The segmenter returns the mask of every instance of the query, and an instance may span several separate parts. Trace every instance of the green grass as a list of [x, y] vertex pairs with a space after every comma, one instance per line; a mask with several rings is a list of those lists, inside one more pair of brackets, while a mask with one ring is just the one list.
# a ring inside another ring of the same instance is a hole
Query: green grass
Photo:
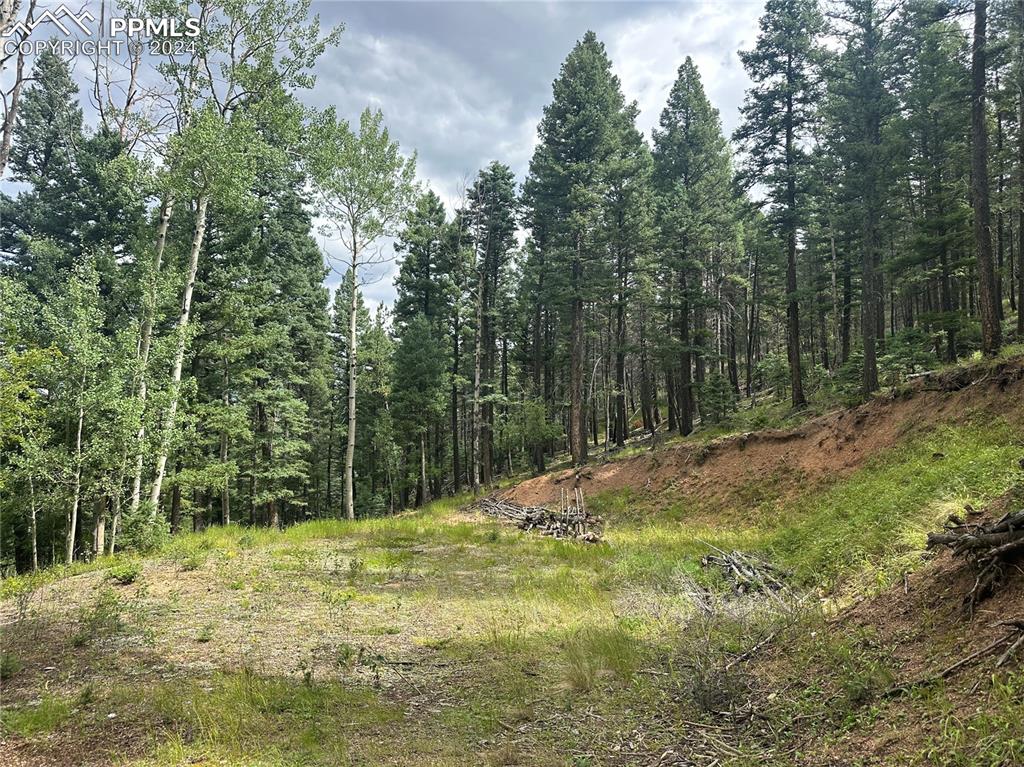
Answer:
[[400, 710], [383, 702], [373, 692], [334, 682], [303, 682], [298, 680], [262, 677], [244, 668], [237, 673], [219, 674], [203, 686], [166, 684], [147, 691], [147, 702], [159, 717], [172, 723], [177, 735], [161, 746], [149, 764], [186, 764], [191, 756], [216, 757], [232, 764], [348, 764], [348, 740], [355, 733], [363, 734], [396, 721], [401, 717]]
[[937, 767], [997, 767], [1024, 763], [1024, 690], [1024, 673], [1016, 672], [1001, 678], [993, 678], [990, 692], [971, 716], [961, 716], [947, 711], [941, 718], [938, 733], [919, 755], [916, 764]]
[[928, 435], [897, 446], [826, 491], [806, 496], [778, 513], [777, 517], [764, 525], [763, 544], [783, 564], [793, 569], [801, 583], [827, 587], [849, 577], [869, 578], [881, 586], [916, 563], [928, 530], [936, 528], [950, 512], [960, 512], [967, 502], [979, 507], [1023, 478], [1017, 465], [1021, 452], [1021, 438], [1005, 421], [991, 420], [984, 424], [944, 425]]
[[[75, 599], [39, 601], [69, 628], [46, 653], [69, 653], [107, 683], [124, 662], [144, 683], [98, 690], [96, 699], [47, 697], [39, 690], [3, 711], [3, 729], [32, 739], [96, 733], [110, 710], [151, 739], [136, 764], [157, 767], [194, 763], [265, 767], [329, 765], [599, 764], [636, 731], [649, 731], [645, 745], [655, 756], [680, 745], [679, 718], [716, 724], [718, 713], [757, 700], [780, 735], [775, 754], [792, 748], [787, 734], [809, 723], [836, 737], [873, 723], [880, 695], [896, 678], [891, 659], [873, 635], [831, 628], [816, 607], [796, 617], [731, 598], [727, 584], [699, 564], [709, 546], [762, 553], [793, 572], [793, 585], [826, 593], [869, 592], [917, 564], [926, 532], [968, 501], [978, 507], [1020, 480], [1021, 437], [997, 417], [916, 433], [850, 475], [816, 484], [791, 501], [776, 490], [795, 484], [785, 475], [732, 490], [742, 508], [692, 515], [685, 499], [652, 498], [629, 489], [592, 496], [589, 507], [606, 518], [605, 542], [593, 546], [541, 537], [487, 520], [454, 515], [470, 498], [440, 499], [422, 511], [377, 519], [312, 521], [278, 531], [227, 526], [175, 537], [145, 561], [145, 578], [132, 590], [110, 586], [140, 577], [127, 557], [100, 561], [108, 576], [91, 578]], [[1024, 682], [1011, 676], [991, 688], [991, 706], [965, 720], [940, 709], [948, 700], [939, 690], [920, 715], [945, 722], [920, 764], [987, 765], [1019, 762], [1020, 693]], [[770, 702], [743, 666], [726, 666], [774, 631], [785, 656], [776, 671], [785, 694]], [[18, 686], [44, 679], [33, 636], [47, 636], [29, 618], [18, 654]], [[762, 764], [760, 735], [741, 731], [722, 764]], [[7, 598], [20, 599], [56, 577], [48, 573], [2, 583]], [[688, 595], [695, 588], [724, 609], [710, 616], [699, 612]], [[789, 418], [780, 407], [767, 402], [764, 418]], [[138, 643], [141, 620], [153, 640]]]
[[0, 723], [5, 731], [9, 731], [24, 737], [31, 737], [38, 734], [52, 732], [68, 720], [72, 713], [72, 707], [69, 701], [50, 695], [43, 695], [36, 704], [29, 704], [0, 710]]

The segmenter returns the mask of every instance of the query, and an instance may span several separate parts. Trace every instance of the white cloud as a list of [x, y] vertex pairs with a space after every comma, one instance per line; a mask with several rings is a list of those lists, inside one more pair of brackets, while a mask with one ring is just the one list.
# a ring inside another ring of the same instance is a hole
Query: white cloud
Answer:
[[620, 78], [627, 101], [635, 98], [641, 111], [638, 124], [649, 139], [652, 127], [656, 126], [679, 66], [688, 54], [698, 66], [710, 101], [720, 112], [726, 134], [731, 133], [738, 123], [738, 109], [749, 81], [737, 54], [738, 50], [752, 47], [756, 36], [757, 21], [763, 7], [757, 2], [697, 2], [673, 5], [615, 25], [599, 36], [605, 39], [615, 72]]

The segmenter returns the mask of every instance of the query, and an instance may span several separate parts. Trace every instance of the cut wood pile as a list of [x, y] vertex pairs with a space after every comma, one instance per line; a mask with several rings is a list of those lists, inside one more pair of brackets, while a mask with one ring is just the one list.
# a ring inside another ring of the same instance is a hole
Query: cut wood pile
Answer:
[[735, 551], [728, 552], [706, 543], [715, 553], [702, 556], [701, 563], [705, 569], [712, 568], [718, 569], [726, 581], [730, 583], [735, 593], [739, 595], [755, 593], [763, 593], [773, 597], [789, 591], [783, 579], [788, 575], [776, 566], [751, 554]]
[[[1005, 567], [1024, 556], [1024, 508], [1014, 512], [1010, 512], [995, 520], [971, 522], [953, 514], [949, 517], [942, 531], [928, 534], [927, 549], [949, 547], [954, 557], [965, 559], [976, 567], [977, 575], [974, 586], [964, 599], [966, 607], [971, 611], [982, 600], [989, 596], [999, 584], [1004, 574]], [[968, 507], [967, 516], [974, 514], [973, 510]]]
[[572, 492], [562, 491], [562, 499], [559, 510], [540, 506], [531, 507], [496, 498], [486, 498], [481, 500], [478, 505], [481, 511], [489, 516], [510, 521], [524, 531], [532, 531], [559, 539], [574, 539], [590, 543], [600, 542], [601, 519], [587, 511], [582, 490], [575, 487]]

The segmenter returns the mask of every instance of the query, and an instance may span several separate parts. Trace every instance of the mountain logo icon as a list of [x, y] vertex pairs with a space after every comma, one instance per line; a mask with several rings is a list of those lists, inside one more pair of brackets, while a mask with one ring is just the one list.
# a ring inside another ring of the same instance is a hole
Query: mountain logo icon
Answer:
[[45, 22], [53, 23], [65, 36], [71, 36], [73, 27], [76, 27], [88, 36], [93, 32], [87, 24], [95, 21], [95, 16], [85, 8], [79, 13], [72, 12], [64, 3], [53, 9], [47, 9], [37, 18], [30, 21], [19, 20], [8, 29], [3, 32], [3, 37], [9, 37], [19, 34], [23, 39]]

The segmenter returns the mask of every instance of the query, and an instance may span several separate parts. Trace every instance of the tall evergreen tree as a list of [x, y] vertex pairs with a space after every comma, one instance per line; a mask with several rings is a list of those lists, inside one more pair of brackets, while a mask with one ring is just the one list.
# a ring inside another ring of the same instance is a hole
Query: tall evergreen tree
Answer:
[[707, 100], [696, 64], [688, 57], [680, 67], [654, 135], [654, 175], [658, 197], [659, 252], [672, 287], [669, 325], [674, 326], [679, 361], [669, 367], [679, 372], [679, 381], [672, 387], [676, 397], [675, 412], [681, 434], [692, 432], [694, 418], [692, 308], [699, 298], [712, 251], [723, 234], [728, 240], [731, 169], [728, 146], [722, 132], [718, 112]]
[[568, 309], [569, 408], [568, 423], [569, 446], [573, 462], [579, 465], [587, 460], [587, 428], [585, 404], [585, 348], [584, 305], [597, 297], [605, 278], [604, 218], [610, 163], [622, 140], [621, 113], [625, 106], [618, 79], [611, 71], [611, 64], [603, 45], [591, 31], [571, 51], [553, 85], [553, 101], [546, 106], [538, 130], [539, 142], [530, 164], [529, 194], [534, 208], [532, 219], [535, 241], [543, 243], [550, 268], [551, 284], [545, 290], [553, 290]]
[[824, 26], [816, 0], [768, 0], [759, 23], [760, 30], [754, 49], [740, 53], [744, 67], [754, 84], [747, 92], [742, 111], [743, 123], [735, 134], [745, 153], [743, 173], [747, 183], [756, 181], [766, 186], [772, 212], [786, 243], [787, 341], [792, 402], [795, 408], [806, 405], [801, 369], [801, 346], [797, 265], [798, 236], [805, 213], [805, 172], [809, 156], [806, 148], [821, 90], [816, 70], [820, 53], [818, 38]]

